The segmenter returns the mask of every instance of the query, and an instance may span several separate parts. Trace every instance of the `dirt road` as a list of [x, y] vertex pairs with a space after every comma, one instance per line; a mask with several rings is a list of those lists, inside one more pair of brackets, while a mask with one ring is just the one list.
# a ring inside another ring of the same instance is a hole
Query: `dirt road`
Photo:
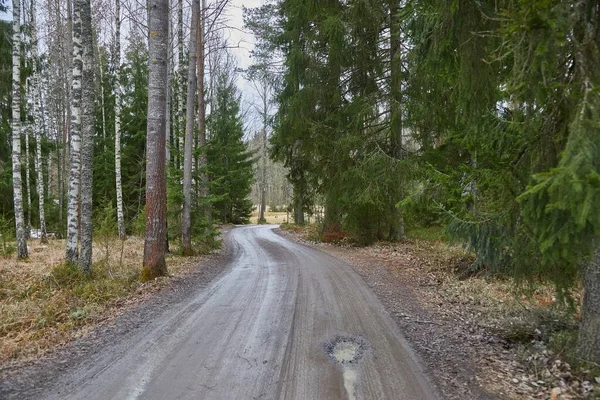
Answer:
[[379, 399], [436, 399], [435, 391], [396, 326], [381, 304], [350, 266], [326, 254], [290, 241], [276, 234], [272, 225], [234, 228], [228, 236], [232, 253], [230, 268], [209, 287], [197, 291], [175, 307], [158, 314], [143, 330], [135, 331], [113, 345], [101, 349], [75, 371], [67, 372], [58, 379], [53, 390], [45, 394], [45, 398], [76, 399]]

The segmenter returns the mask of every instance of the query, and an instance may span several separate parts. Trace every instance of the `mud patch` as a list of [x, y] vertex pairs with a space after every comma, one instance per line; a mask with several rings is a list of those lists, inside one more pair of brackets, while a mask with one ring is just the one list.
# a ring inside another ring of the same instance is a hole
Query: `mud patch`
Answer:
[[330, 358], [337, 363], [344, 365], [349, 365], [358, 363], [362, 358], [367, 348], [367, 344], [363, 339], [347, 336], [337, 336], [333, 341], [325, 344], [325, 351]]

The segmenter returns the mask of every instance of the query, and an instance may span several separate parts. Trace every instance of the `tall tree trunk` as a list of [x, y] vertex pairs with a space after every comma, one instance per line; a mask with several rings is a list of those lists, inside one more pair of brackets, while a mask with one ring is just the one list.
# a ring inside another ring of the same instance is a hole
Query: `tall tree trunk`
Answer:
[[20, 138], [21, 124], [21, 117], [20, 113], [21, 103], [20, 70], [21, 53], [20, 14], [20, 0], [13, 0], [13, 19], [12, 78], [12, 168], [13, 194], [17, 247], [17, 259], [22, 260], [28, 258], [27, 239], [25, 229], [25, 225], [23, 207], [21, 170], [21, 142]]
[[166, 244], [166, 176], [165, 172], [166, 118], [166, 97], [167, 87], [166, 83], [168, 47], [168, 26], [169, 22], [168, 5], [168, 0], [151, 0], [150, 6], [149, 74], [148, 89], [147, 138], [146, 165], [146, 230], [143, 263], [142, 280], [149, 280], [167, 273], [165, 258]]
[[35, 159], [35, 168], [37, 172], [37, 185], [38, 199], [39, 219], [40, 223], [39, 227], [40, 233], [40, 239], [41, 243], [47, 243], [47, 237], [44, 204], [44, 183], [42, 162], [41, 133], [42, 127], [38, 124], [42, 123], [41, 118], [41, 108], [40, 104], [42, 100], [40, 95], [36, 97], [34, 94], [34, 99], [36, 107], [35, 117], [37, 122], [34, 131], [36, 144]]
[[171, 109], [173, 92], [172, 83], [172, 73], [174, 69], [173, 48], [171, 44], [173, 43], [173, 33], [171, 21], [171, 15], [169, 15], [169, 41], [170, 45], [168, 47], [168, 61], [169, 65], [167, 73], [167, 87], [166, 116], [167, 123], [166, 128], [166, 160], [167, 176], [170, 176], [171, 153], [171, 138], [172, 132], [171, 128], [172, 116]]
[[[36, 145], [35, 158], [35, 168], [37, 172], [37, 186], [38, 200], [40, 239], [41, 243], [47, 243], [47, 239], [44, 204], [44, 185], [42, 159], [41, 140], [45, 125], [43, 111], [41, 81], [41, 68], [38, 56], [37, 27], [35, 18], [36, 12], [34, 0], [30, 4], [31, 16], [32, 56], [34, 64], [33, 85], [34, 128], [34, 132]], [[52, 173], [49, 167], [49, 175]]]
[[204, 49], [205, 45], [205, 23], [204, 19], [205, 7], [205, 2], [203, 1], [201, 10], [199, 16], [199, 26], [197, 32], [198, 39], [197, 42], [197, 52], [198, 56], [197, 65], [197, 85], [198, 107], [198, 147], [199, 155], [198, 160], [199, 194], [199, 202], [203, 212], [204, 222], [209, 230], [211, 223], [212, 216], [211, 209], [207, 201], [209, 194], [209, 182], [207, 172], [207, 163], [206, 146], [207, 142], [206, 133], [206, 107], [204, 82], [205, 74], [205, 53]]
[[[390, 108], [391, 119], [390, 126], [391, 130], [392, 156], [398, 161], [402, 160], [403, 154], [402, 145], [402, 113], [401, 109], [402, 93], [402, 70], [401, 47], [401, 28], [398, 20], [398, 16], [400, 4], [399, 0], [390, 0], [389, 4], [390, 14], [390, 59], [391, 91]], [[402, 181], [397, 176], [397, 196], [392, 196], [390, 203], [392, 217], [390, 227], [389, 240], [394, 241], [403, 240], [405, 236], [404, 222], [402, 211], [396, 205], [403, 197]]]
[[182, 230], [181, 235], [183, 255], [193, 255], [193, 250], [191, 244], [191, 213], [192, 191], [191, 192], [192, 180], [193, 142], [195, 101], [196, 75], [196, 65], [198, 45], [199, 0], [193, 0], [192, 5], [191, 28], [189, 46], [188, 80], [187, 87], [186, 122], [184, 150], [183, 187], [183, 198], [184, 196], [181, 228]]
[[600, 364], [600, 265], [600, 247], [596, 251], [595, 257], [586, 267], [584, 274], [584, 297], [582, 307], [582, 316], [578, 341], [578, 349], [579, 353], [582, 358]]
[[267, 178], [267, 136], [268, 114], [268, 84], [266, 73], [264, 73], [262, 80], [263, 94], [262, 92], [263, 109], [262, 114], [263, 120], [262, 141], [261, 151], [262, 149], [261, 178], [260, 203], [259, 223], [266, 222], [265, 214], [266, 210]]
[[25, 162], [27, 202], [26, 236], [29, 240], [32, 226], [31, 223], [31, 214], [32, 210], [31, 201], [31, 180], [30, 173], [31, 169], [30, 162], [30, 152], [29, 139], [33, 126], [29, 119], [31, 112], [30, 106], [32, 102], [31, 97], [32, 94], [29, 79], [26, 85], [26, 90], [25, 113], [26, 118], [25, 127]]
[[81, 44], [83, 49], [81, 105], [81, 184], [80, 190], [81, 206], [80, 228], [81, 232], [81, 250], [79, 260], [79, 266], [84, 272], [90, 273], [92, 266], [93, 214], [92, 196], [93, 192], [93, 170], [94, 120], [94, 54], [91, 7], [90, 0], [75, 0], [81, 3]]
[[178, 116], [177, 114], [178, 122], [178, 129], [176, 141], [176, 145], [178, 150], [178, 157], [177, 168], [183, 168], [184, 138], [185, 133], [184, 132], [184, 90], [186, 83], [186, 73], [184, 59], [184, 40], [183, 17], [183, 0], [178, 0], [178, 67], [179, 71], [178, 75], [179, 79], [179, 88], [177, 101], [178, 103]]
[[82, 26], [82, 4], [81, 0], [77, 0], [73, 3], [72, 32], [73, 52], [72, 71], [71, 110], [71, 116], [69, 134], [69, 175], [67, 213], [67, 228], [66, 261], [76, 263], [79, 256], [78, 244], [79, 222], [80, 181], [81, 173], [81, 147], [82, 143], [81, 130], [82, 75], [83, 65]]
[[103, 150], [105, 154], [107, 150], [106, 143], [106, 123], [105, 100], [104, 77], [104, 68], [101, 51], [99, 39], [97, 38], [97, 61], [99, 69], [99, 86], [101, 98], [100, 101], [101, 108], [102, 128]]
[[123, 204], [122, 185], [121, 152], [121, 121], [120, 117], [121, 111], [121, 91], [122, 87], [121, 83], [120, 32], [120, 4], [121, 0], [116, 0], [115, 19], [116, 30], [115, 31], [115, 65], [116, 69], [115, 106], [115, 171], [116, 193], [117, 212], [118, 234], [120, 239], [124, 241], [126, 234], [125, 230]]

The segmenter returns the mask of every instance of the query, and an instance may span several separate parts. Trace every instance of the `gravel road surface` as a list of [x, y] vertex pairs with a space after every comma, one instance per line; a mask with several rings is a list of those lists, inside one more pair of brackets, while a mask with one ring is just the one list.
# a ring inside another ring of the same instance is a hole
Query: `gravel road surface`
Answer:
[[291, 399], [307, 400], [328, 399], [437, 399], [436, 390], [395, 324], [376, 297], [349, 265], [327, 254], [291, 241], [277, 234], [274, 226], [250, 226], [234, 228], [226, 237], [231, 254], [227, 271], [205, 288], [200, 288], [170, 308], [159, 311], [143, 329], [133, 330], [109, 345], [99, 349], [75, 369], [65, 371], [41, 398], [58, 399]]

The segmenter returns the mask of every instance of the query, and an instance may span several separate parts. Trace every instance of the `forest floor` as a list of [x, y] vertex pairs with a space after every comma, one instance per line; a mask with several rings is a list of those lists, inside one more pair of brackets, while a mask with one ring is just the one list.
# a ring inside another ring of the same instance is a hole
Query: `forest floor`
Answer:
[[[512, 280], [488, 276], [482, 273], [470, 276], [464, 274], [473, 262], [474, 256], [460, 247], [450, 245], [427, 232], [418, 232], [405, 243], [380, 243], [366, 247], [356, 247], [345, 241], [335, 244], [314, 241], [319, 236], [314, 227], [301, 228], [284, 225], [285, 235], [310, 246], [315, 247], [349, 263], [375, 292], [413, 347], [428, 366], [432, 376], [447, 399], [559, 399], [600, 398], [600, 372], [578, 366], [572, 355], [577, 325], [576, 316], [558, 306], [551, 287], [541, 286], [530, 292], [519, 291]], [[580, 302], [580, 294], [575, 293], [575, 301]]]
[[36, 239], [29, 241], [29, 261], [17, 262], [14, 257], [0, 259], [0, 372], [26, 364], [54, 351], [68, 343], [84, 336], [99, 325], [108, 323], [127, 310], [132, 309], [153, 294], [168, 286], [174, 281], [195, 271], [202, 262], [212, 256], [183, 257], [178, 255], [174, 247], [166, 260], [170, 276], [143, 283], [138, 279], [142, 263], [144, 240], [137, 237], [129, 237], [124, 243], [117, 239], [94, 244], [94, 263], [92, 276], [83, 275], [76, 267], [70, 267], [64, 264], [65, 240], [50, 240], [48, 244], [42, 244]]

